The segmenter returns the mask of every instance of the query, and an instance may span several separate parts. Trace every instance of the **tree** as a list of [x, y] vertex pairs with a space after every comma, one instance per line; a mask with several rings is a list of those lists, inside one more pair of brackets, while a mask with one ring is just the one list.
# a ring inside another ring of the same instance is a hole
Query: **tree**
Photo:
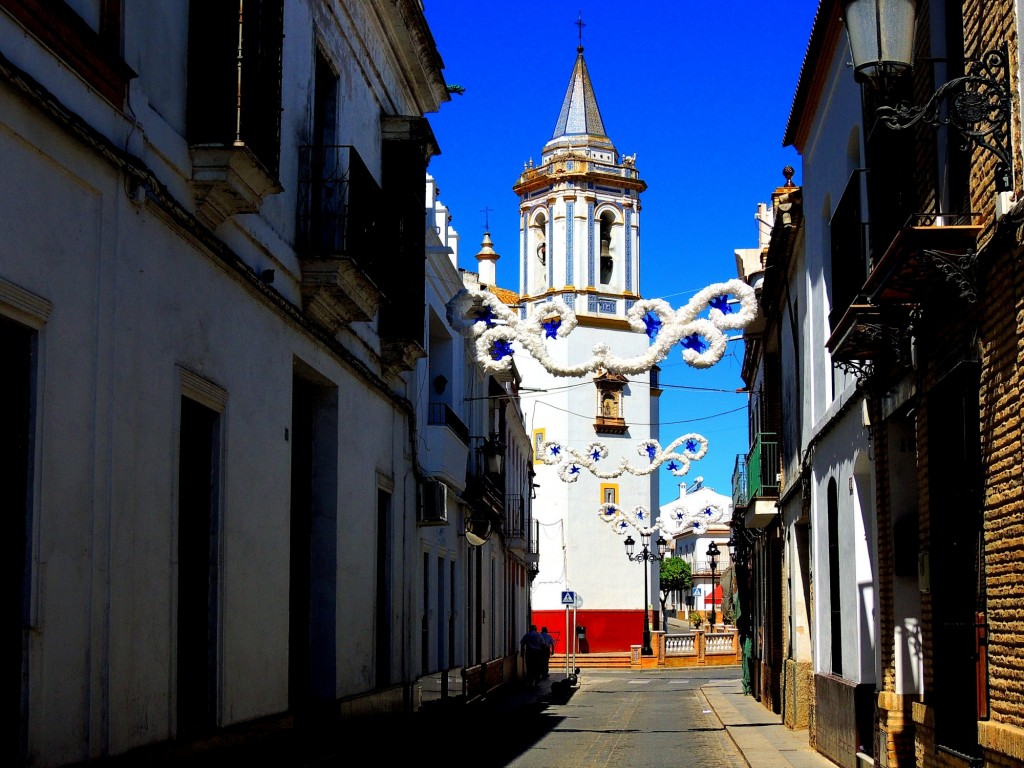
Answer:
[[682, 597], [684, 590], [688, 591], [692, 585], [690, 564], [680, 557], [667, 557], [661, 561], [659, 573], [660, 587], [660, 597], [662, 621], [662, 629], [667, 632], [667, 618], [665, 610], [666, 603], [670, 595], [675, 593], [677, 604], [684, 602]]

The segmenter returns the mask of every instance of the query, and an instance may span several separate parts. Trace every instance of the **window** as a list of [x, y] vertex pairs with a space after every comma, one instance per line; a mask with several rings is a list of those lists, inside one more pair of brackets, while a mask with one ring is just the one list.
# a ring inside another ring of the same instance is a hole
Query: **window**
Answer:
[[4, 0], [2, 7], [70, 69], [75, 72], [104, 98], [119, 109], [123, 104], [129, 81], [137, 75], [124, 61], [120, 54], [121, 40], [121, 0], [75, 0], [71, 2], [44, 2], [24, 0]]
[[220, 0], [192, 0], [189, 11], [188, 91], [186, 122], [187, 139], [191, 145], [213, 144], [228, 147], [246, 146], [275, 178], [278, 171], [280, 132], [283, 22], [283, 0], [241, 0], [237, 3]]
[[618, 505], [619, 489], [617, 484], [603, 484], [600, 486], [601, 494], [602, 504], [613, 504]]
[[528, 242], [534, 256], [531, 272], [532, 276], [530, 287], [531, 292], [536, 293], [541, 292], [548, 284], [548, 266], [547, 219], [544, 213], [540, 212], [534, 218], [529, 228], [529, 237]]
[[606, 285], [612, 282], [614, 271], [615, 246], [613, 242], [613, 234], [614, 214], [608, 210], [601, 214], [599, 221], [600, 243], [600, 283]]
[[544, 429], [538, 429], [533, 432], [534, 462], [537, 463], [541, 463], [543, 456], [541, 446], [546, 442], [545, 431]]

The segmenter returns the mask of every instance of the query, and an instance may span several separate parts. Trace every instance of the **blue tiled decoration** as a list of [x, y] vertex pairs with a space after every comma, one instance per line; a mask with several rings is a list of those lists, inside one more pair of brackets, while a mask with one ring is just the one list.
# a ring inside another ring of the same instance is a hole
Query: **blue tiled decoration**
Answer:
[[625, 277], [625, 288], [627, 292], [632, 292], [632, 240], [631, 236], [632, 226], [632, 217], [633, 209], [628, 207], [625, 211]]
[[594, 286], [595, 265], [594, 254], [594, 229], [595, 225], [594, 216], [594, 203], [588, 203], [588, 210], [587, 214], [588, 224], [588, 236], [587, 259], [588, 270], [587, 281], [587, 286]]
[[566, 285], [573, 285], [573, 280], [574, 244], [573, 245], [574, 231], [574, 203], [569, 201], [566, 205]]

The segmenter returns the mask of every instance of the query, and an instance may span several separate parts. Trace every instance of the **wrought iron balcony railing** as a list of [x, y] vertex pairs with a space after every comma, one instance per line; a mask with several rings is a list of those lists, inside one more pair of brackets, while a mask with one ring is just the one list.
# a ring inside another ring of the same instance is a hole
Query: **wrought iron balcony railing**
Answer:
[[746, 454], [739, 454], [736, 458], [734, 469], [732, 476], [732, 497], [734, 508], [745, 508], [748, 504], [750, 500], [747, 475], [748, 471]]
[[522, 494], [505, 494], [505, 516], [503, 527], [505, 535], [509, 538], [526, 540], [528, 532], [526, 524], [526, 518], [524, 498]]
[[428, 424], [435, 426], [444, 426], [450, 429], [466, 446], [470, 446], [470, 438], [469, 429], [458, 415], [447, 404], [438, 402], [429, 402], [428, 407]]
[[307, 146], [299, 146], [299, 175], [297, 187], [297, 221], [296, 246], [301, 255], [309, 257], [347, 256], [355, 259], [368, 269], [376, 248], [382, 204], [382, 191], [354, 147], [346, 145]]
[[755, 437], [751, 450], [747, 458], [747, 488], [750, 500], [760, 497], [777, 497], [779, 490], [779, 447], [776, 433], [758, 433]]

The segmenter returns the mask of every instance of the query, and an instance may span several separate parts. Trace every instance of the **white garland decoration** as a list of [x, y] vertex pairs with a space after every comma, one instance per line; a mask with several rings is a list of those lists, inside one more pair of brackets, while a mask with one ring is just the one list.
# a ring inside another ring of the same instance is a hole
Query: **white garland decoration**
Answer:
[[708, 504], [698, 509], [689, 508], [681, 503], [669, 510], [667, 516], [660, 516], [657, 520], [658, 527], [667, 534], [675, 536], [691, 528], [694, 533], [705, 533], [709, 526], [720, 521], [726, 517], [727, 510], [717, 504]]
[[595, 477], [601, 479], [613, 479], [627, 473], [640, 477], [649, 476], [665, 463], [673, 475], [680, 477], [688, 473], [692, 462], [702, 459], [708, 451], [708, 439], [696, 433], [689, 433], [678, 438], [663, 449], [657, 440], [651, 439], [642, 441], [638, 444], [637, 453], [650, 459], [650, 464], [643, 466], [635, 466], [624, 457], [613, 470], [602, 470], [597, 467], [597, 463], [608, 456], [608, 447], [600, 442], [591, 442], [583, 453], [554, 440], [541, 443], [539, 460], [548, 465], [558, 465], [557, 476], [565, 483], [576, 482], [581, 469], [585, 468]]
[[[549, 355], [545, 341], [551, 331], [556, 340], [566, 338], [578, 325], [575, 312], [561, 299], [535, 305], [529, 318], [524, 320], [490, 291], [462, 289], [446, 303], [446, 313], [449, 324], [459, 334], [476, 337], [477, 360], [487, 372], [503, 372], [511, 368], [513, 351], [510, 344], [517, 342], [553, 376], [578, 377], [601, 371], [623, 375], [637, 375], [648, 371], [665, 358], [676, 344], [684, 342], [683, 361], [694, 368], [708, 368], [719, 362], [725, 353], [728, 339], [723, 331], [743, 329], [757, 317], [757, 300], [753, 288], [738, 278], [711, 285], [698, 292], [684, 307], [674, 311], [664, 299], [638, 300], [626, 313], [627, 323], [637, 333], [647, 333], [645, 318], [650, 313], [662, 323], [645, 354], [629, 358], [621, 358], [613, 354], [605, 343], [595, 344], [591, 358], [575, 365], [563, 365]], [[739, 311], [725, 313], [713, 305], [729, 294], [739, 301]], [[702, 352], [686, 346], [689, 337], [700, 337], [707, 346]], [[698, 316], [707, 309], [708, 317]], [[477, 316], [483, 311], [487, 317]]]
[[631, 527], [642, 535], [649, 536], [658, 530], [658, 524], [651, 524], [651, 516], [647, 509], [641, 505], [637, 505], [627, 513], [616, 505], [608, 503], [601, 506], [599, 513], [600, 519], [610, 526], [614, 532], [621, 536], [625, 534]]
[[598, 517], [620, 536], [632, 529], [646, 536], [652, 535], [659, 530], [668, 537], [674, 537], [690, 529], [695, 533], [706, 532], [710, 525], [721, 521], [726, 515], [727, 510], [716, 504], [709, 504], [697, 510], [692, 510], [682, 505], [671, 508], [667, 516], [659, 516], [652, 521], [652, 516], [644, 506], [638, 505], [628, 512], [623, 510], [613, 503], [605, 503], [599, 508]]

